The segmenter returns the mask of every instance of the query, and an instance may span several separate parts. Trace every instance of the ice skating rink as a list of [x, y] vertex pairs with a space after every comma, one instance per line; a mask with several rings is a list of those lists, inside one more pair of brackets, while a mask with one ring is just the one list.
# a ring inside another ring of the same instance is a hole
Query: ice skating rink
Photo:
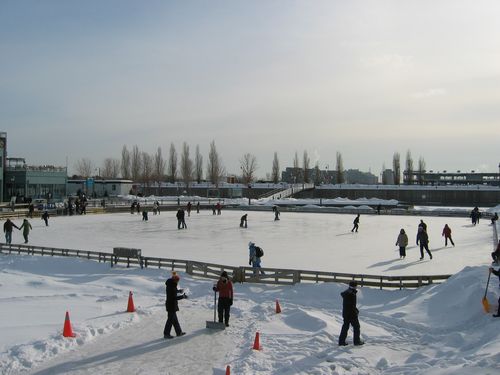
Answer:
[[[176, 211], [164, 211], [159, 215], [149, 214], [149, 220], [144, 222], [141, 215], [127, 213], [60, 217], [51, 218], [47, 228], [40, 219], [32, 219], [33, 230], [30, 235], [30, 244], [36, 245], [111, 252], [113, 247], [126, 247], [141, 248], [143, 256], [150, 256], [203, 261], [235, 266], [248, 264], [248, 242], [253, 241], [264, 249], [263, 267], [285, 268], [369, 274], [412, 275], [453, 274], [466, 266], [484, 265], [490, 263], [490, 254], [493, 249], [493, 231], [488, 219], [473, 227], [469, 218], [371, 215], [361, 215], [358, 234], [350, 232], [355, 215], [342, 214], [281, 212], [280, 221], [274, 221], [274, 213], [266, 211], [223, 210], [221, 215], [213, 215], [211, 210], [204, 210], [186, 217], [187, 229], [177, 230]], [[426, 255], [423, 261], [419, 260], [420, 254], [415, 242], [417, 229], [421, 218], [427, 223], [433, 261]], [[396, 238], [401, 228], [405, 229], [409, 239], [406, 259], [400, 261]], [[444, 239], [441, 235], [445, 223], [451, 227], [455, 246], [444, 247]], [[248, 212], [248, 228], [239, 228], [240, 217]], [[22, 243], [21, 232], [14, 232], [13, 243]]]

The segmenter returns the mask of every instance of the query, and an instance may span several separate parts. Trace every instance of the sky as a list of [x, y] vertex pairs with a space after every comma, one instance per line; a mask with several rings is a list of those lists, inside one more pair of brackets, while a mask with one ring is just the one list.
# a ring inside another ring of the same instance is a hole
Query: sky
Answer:
[[[31, 219], [30, 245], [111, 252], [111, 246], [142, 247], [143, 255], [188, 259], [235, 266], [247, 264], [249, 238], [264, 248], [263, 267], [322, 270], [369, 275], [431, 275], [454, 274], [446, 282], [416, 289], [395, 290], [358, 287], [357, 299], [364, 347], [352, 347], [352, 329], [348, 335], [349, 346], [337, 347], [342, 320], [342, 301], [340, 294], [347, 286], [340, 283], [302, 283], [294, 285], [236, 283], [229, 327], [224, 331], [207, 331], [205, 322], [213, 319], [213, 280], [189, 276], [180, 269], [180, 286], [190, 298], [179, 301], [178, 317], [185, 337], [163, 340], [165, 281], [171, 274], [171, 269], [152, 267], [143, 269], [75, 258], [5, 254], [0, 255], [0, 331], [0, 372], [5, 375], [106, 374], [201, 374], [224, 375], [228, 364], [232, 374], [287, 375], [353, 375], [370, 374], [441, 375], [497, 374], [500, 367], [500, 335], [498, 318], [493, 318], [500, 292], [497, 276], [493, 276], [487, 286], [494, 232], [488, 219], [473, 227], [469, 218], [416, 215], [361, 215], [359, 233], [350, 233], [353, 215], [317, 213], [282, 212], [280, 221], [274, 221], [271, 211], [250, 211], [248, 228], [239, 228], [240, 210], [225, 210], [214, 217], [209, 209], [186, 218], [188, 229], [177, 231], [175, 212], [162, 212], [143, 223], [141, 216], [124, 213], [51, 218], [47, 227], [41, 220]], [[427, 223], [433, 259], [420, 260], [413, 236], [421, 218]], [[400, 259], [395, 242], [400, 227], [406, 228], [410, 240], [405, 259]], [[440, 234], [444, 221], [450, 225], [455, 245], [446, 247]], [[65, 338], [61, 335], [67, 310], [76, 338]], [[135, 313], [126, 313], [129, 292], [133, 293]], [[492, 310], [486, 314], [481, 303], [484, 292]], [[21, 232], [14, 231], [13, 244], [23, 243]], [[261, 351], [251, 350], [258, 331]], [[275, 314], [276, 299], [280, 305], [282, 314]], [[292, 246], [291, 241], [303, 247]]]
[[0, 115], [2, 131], [7, 131], [9, 157], [26, 157], [28, 164], [68, 165], [70, 172], [80, 158], [90, 158], [98, 168], [106, 157], [119, 158], [123, 145], [153, 154], [160, 146], [165, 156], [172, 142], [179, 152], [186, 141], [193, 157], [197, 144], [206, 162], [211, 140], [215, 143], [228, 174], [239, 174], [241, 157], [247, 152], [256, 156], [261, 178], [271, 171], [274, 152], [278, 155], [282, 169], [293, 164], [293, 157], [307, 151], [313, 165], [334, 169], [336, 152], [342, 153], [344, 167], [379, 173], [383, 166], [391, 167], [394, 152], [400, 152], [403, 161], [408, 149], [416, 162], [422, 156], [428, 169], [497, 172], [499, 160], [500, 76], [500, 4], [494, 0], [423, 0], [285, 1], [103, 1], [69, 2], [61, 0], [33, 1], [1, 1], [0, 6]]

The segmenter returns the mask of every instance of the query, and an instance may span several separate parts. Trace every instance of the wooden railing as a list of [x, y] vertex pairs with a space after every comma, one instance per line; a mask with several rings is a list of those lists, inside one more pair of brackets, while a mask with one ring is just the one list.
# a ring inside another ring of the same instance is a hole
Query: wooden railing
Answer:
[[152, 257], [131, 258], [127, 257], [119, 257], [111, 253], [82, 250], [47, 247], [18, 244], [8, 244], [0, 243], [0, 254], [22, 254], [48, 256], [77, 257], [100, 262], [109, 262], [112, 267], [117, 264], [123, 264], [127, 267], [136, 266], [143, 268], [163, 268], [171, 270], [182, 271], [193, 276], [214, 279], [218, 279], [222, 271], [231, 273], [235, 282], [245, 282], [271, 284], [284, 284], [332, 282], [345, 283], [356, 280], [360, 286], [382, 288], [416, 288], [426, 285], [444, 282], [452, 275], [440, 275], [398, 276], [355, 274], [331, 272], [288, 269], [262, 268], [263, 274], [255, 275], [253, 267], [243, 266], [232, 266], [186, 260]]

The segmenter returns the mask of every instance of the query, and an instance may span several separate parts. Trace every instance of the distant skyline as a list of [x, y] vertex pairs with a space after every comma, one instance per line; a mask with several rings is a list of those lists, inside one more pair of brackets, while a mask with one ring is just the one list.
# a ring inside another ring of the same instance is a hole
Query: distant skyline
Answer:
[[107, 157], [120, 158], [123, 145], [153, 154], [160, 145], [166, 159], [171, 142], [180, 154], [183, 142], [189, 144], [192, 158], [198, 144], [206, 164], [210, 143], [213, 139], [228, 174], [240, 174], [239, 161], [246, 152], [257, 156], [259, 179], [271, 172], [274, 151], [278, 154], [281, 169], [291, 166], [296, 151], [301, 162], [304, 149], [309, 153], [312, 168], [317, 161], [321, 169], [335, 169], [335, 152], [341, 152], [345, 169], [358, 169], [379, 175], [383, 165], [391, 169], [393, 153], [400, 152], [403, 167], [407, 150], [411, 151], [415, 165], [421, 156], [430, 170], [498, 172], [500, 147], [500, 3], [496, 0], [365, 0], [171, 1], [91, 0], [79, 3], [60, 0], [0, 1], [0, 130], [8, 133], [8, 157], [24, 157], [29, 164], [67, 165], [71, 174], [78, 159], [90, 158], [98, 168]]

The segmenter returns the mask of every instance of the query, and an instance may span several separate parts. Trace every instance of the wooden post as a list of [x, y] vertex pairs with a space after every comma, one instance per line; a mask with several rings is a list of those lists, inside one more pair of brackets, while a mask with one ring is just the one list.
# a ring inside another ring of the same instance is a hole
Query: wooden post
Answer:
[[193, 263], [191, 261], [187, 261], [189, 262], [186, 262], [186, 272], [187, 274], [192, 275], [193, 273]]

